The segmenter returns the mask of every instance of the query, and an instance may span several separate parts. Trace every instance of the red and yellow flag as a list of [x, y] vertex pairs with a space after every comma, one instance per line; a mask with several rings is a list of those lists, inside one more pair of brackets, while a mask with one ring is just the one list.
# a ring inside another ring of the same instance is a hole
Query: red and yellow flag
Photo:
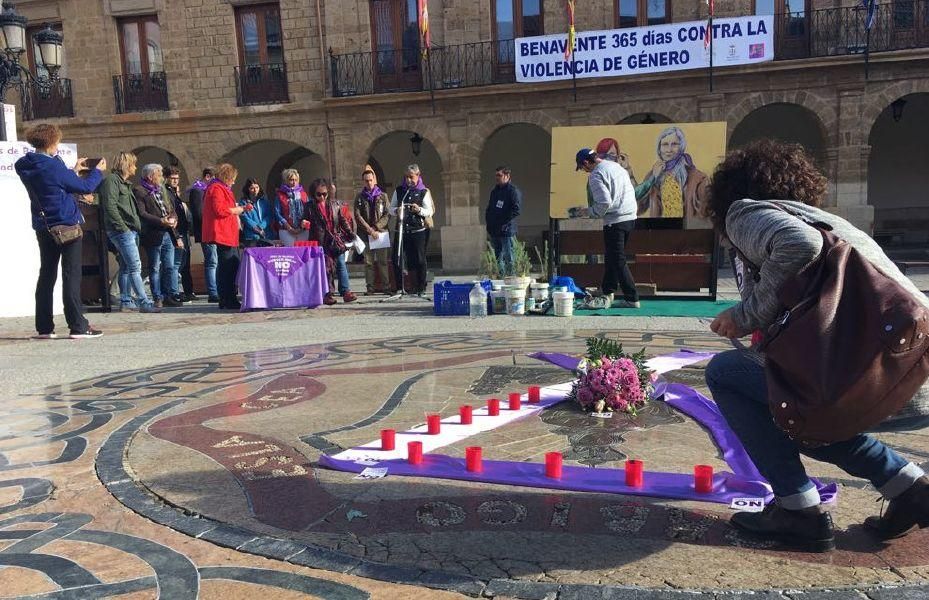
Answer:
[[568, 24], [567, 41], [564, 54], [565, 60], [571, 60], [573, 53], [573, 48], [575, 41], [576, 32], [575, 27], [575, 0], [566, 0], [566, 7]]
[[428, 5], [427, 0], [417, 0], [418, 18], [420, 33], [420, 40], [421, 50], [424, 56], [428, 52], [431, 46], [431, 37], [429, 27]]
[[712, 40], [712, 21], [714, 14], [714, 0], [706, 0], [708, 7], [708, 19], [706, 29], [706, 33], [704, 39], [704, 44], [705, 48], [710, 47]]

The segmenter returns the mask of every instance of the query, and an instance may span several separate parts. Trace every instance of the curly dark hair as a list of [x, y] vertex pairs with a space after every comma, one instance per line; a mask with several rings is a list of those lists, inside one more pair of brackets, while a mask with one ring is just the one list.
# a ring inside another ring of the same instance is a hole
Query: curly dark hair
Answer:
[[743, 199], [766, 200], [792, 200], [819, 207], [826, 191], [827, 179], [817, 168], [808, 154], [801, 145], [764, 139], [728, 153], [723, 162], [718, 165], [713, 175], [707, 200], [704, 206], [704, 216], [710, 219], [717, 232], [724, 233], [726, 216], [733, 202]]

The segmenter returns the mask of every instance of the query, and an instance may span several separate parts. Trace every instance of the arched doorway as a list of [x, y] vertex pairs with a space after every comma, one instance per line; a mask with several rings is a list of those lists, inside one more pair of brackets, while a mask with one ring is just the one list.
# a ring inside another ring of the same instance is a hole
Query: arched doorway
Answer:
[[898, 98], [882, 111], [872, 126], [869, 137], [870, 151], [868, 166], [868, 203], [874, 207], [874, 237], [879, 243], [898, 252], [918, 252], [921, 258], [926, 258], [926, 245], [929, 241], [929, 168], [929, 148], [926, 144], [925, 134], [926, 124], [929, 120], [929, 93], [919, 93]]
[[174, 154], [162, 148], [154, 146], [143, 146], [133, 150], [133, 154], [137, 156], [138, 173], [140, 173], [144, 165], [149, 164], [158, 164], [163, 167], [172, 166], [179, 168], [181, 177], [181, 188], [186, 190], [186, 186], [193, 180], [189, 178], [185, 168]]
[[[248, 178], [257, 179], [269, 194], [279, 186], [281, 181], [280, 174], [284, 169], [293, 168], [300, 172], [301, 183], [305, 185], [317, 178], [329, 177], [328, 164], [323, 157], [309, 149], [289, 141], [281, 140], [262, 140], [243, 145], [229, 152], [222, 158], [222, 162], [229, 162], [239, 170], [237, 188]], [[236, 188], [235, 193], [239, 194], [240, 190]]]
[[826, 137], [822, 122], [816, 114], [804, 106], [787, 103], [773, 103], [761, 107], [751, 112], [735, 127], [729, 140], [728, 148], [733, 149], [742, 147], [753, 141], [768, 138], [802, 145], [813, 158], [821, 169], [826, 170]]
[[617, 123], [619, 125], [642, 124], [669, 123], [672, 122], [670, 118], [660, 113], [635, 113], [624, 118]]
[[[430, 236], [427, 251], [430, 268], [438, 266], [441, 259], [441, 227], [445, 225], [447, 212], [445, 186], [442, 160], [432, 142], [413, 131], [400, 130], [384, 135], [373, 143], [366, 162], [375, 170], [379, 186], [389, 197], [402, 182], [402, 178], [407, 166], [414, 163], [419, 165], [424, 183], [429, 188], [435, 205], [434, 228]], [[414, 136], [418, 141], [413, 141]]]
[[512, 123], [497, 129], [485, 140], [479, 160], [480, 180], [480, 199], [479, 212], [482, 224], [490, 192], [495, 184], [494, 177], [495, 169], [499, 166], [509, 166], [512, 172], [512, 182], [522, 191], [522, 209], [518, 221], [518, 238], [525, 242], [534, 259], [531, 247], [538, 247], [541, 253], [543, 246], [543, 232], [549, 228], [549, 218], [551, 147], [551, 134], [537, 125], [525, 123]]

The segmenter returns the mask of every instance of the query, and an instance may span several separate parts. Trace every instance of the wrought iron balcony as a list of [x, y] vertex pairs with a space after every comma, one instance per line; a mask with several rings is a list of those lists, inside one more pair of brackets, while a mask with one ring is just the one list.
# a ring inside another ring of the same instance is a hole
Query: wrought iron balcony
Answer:
[[164, 72], [150, 72], [152, 73], [130, 74], [118, 75], [113, 77], [114, 93], [117, 114], [136, 112], [163, 111], [169, 110], [168, 93], [166, 76]]
[[[338, 97], [407, 91], [421, 91], [494, 85], [515, 82], [515, 40], [502, 40], [438, 47], [433, 47], [425, 58], [417, 48], [330, 55], [332, 96]], [[929, 0], [896, 0], [892, 2], [877, 5], [874, 22], [869, 33], [866, 28], [867, 10], [861, 6], [824, 9], [802, 13], [774, 14], [775, 61], [865, 53], [866, 47], [870, 53], [929, 47]]]
[[52, 79], [43, 78], [24, 81], [21, 88], [23, 121], [53, 118], [74, 117], [71, 83], [71, 79]]
[[286, 66], [283, 62], [274, 64], [250, 65], [235, 67], [235, 74], [237, 90], [237, 106], [285, 103], [289, 102], [289, 98]]

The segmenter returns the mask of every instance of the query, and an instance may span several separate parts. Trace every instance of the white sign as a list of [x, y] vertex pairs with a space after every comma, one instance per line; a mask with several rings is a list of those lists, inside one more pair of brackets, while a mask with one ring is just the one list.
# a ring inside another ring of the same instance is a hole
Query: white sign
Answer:
[[730, 509], [746, 512], [762, 512], [765, 507], [765, 500], [762, 498], [734, 498], [730, 504]]
[[[26, 142], [0, 142], [0, 178], [18, 178], [14, 168], [15, 162], [27, 154], [35, 152], [35, 148]], [[78, 158], [76, 144], [68, 143], [60, 143], [58, 149], [57, 155], [61, 157], [67, 167], [71, 170], [76, 165]]]
[[[707, 27], [705, 20], [643, 27], [598, 31], [578, 32], [575, 41], [575, 50], [571, 61], [565, 60], [567, 34], [518, 38], [515, 42], [517, 82], [539, 82], [581, 78], [606, 77], [707, 68], [710, 64], [709, 49], [704, 44]], [[722, 67], [770, 61], [774, 59], [773, 30], [773, 15], [713, 19], [713, 67]]]
[[9, 104], [3, 104], [3, 115], [6, 137], [6, 141], [14, 142], [18, 140], [16, 124], [16, 106]]

